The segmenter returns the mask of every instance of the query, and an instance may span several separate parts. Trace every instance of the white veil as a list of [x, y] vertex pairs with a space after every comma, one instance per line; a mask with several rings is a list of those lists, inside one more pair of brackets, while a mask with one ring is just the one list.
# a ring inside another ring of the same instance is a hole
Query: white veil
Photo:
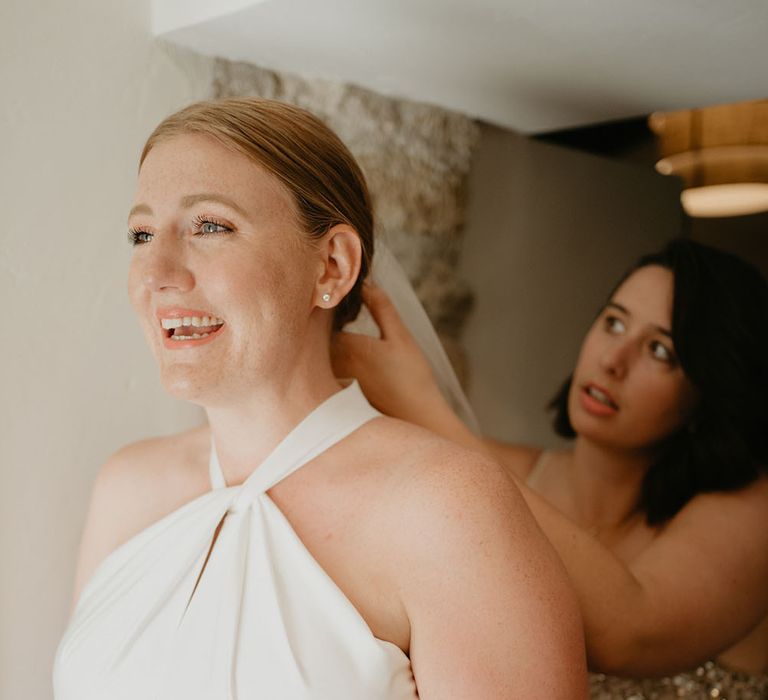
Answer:
[[[457, 414], [470, 429], [479, 434], [478, 422], [435, 330], [413, 288], [405, 272], [389, 249], [379, 239], [377, 243], [370, 278], [388, 294], [399, 314], [431, 365], [436, 380], [442, 392]], [[357, 319], [344, 327], [348, 331], [379, 337], [378, 329], [367, 308], [363, 306]]]

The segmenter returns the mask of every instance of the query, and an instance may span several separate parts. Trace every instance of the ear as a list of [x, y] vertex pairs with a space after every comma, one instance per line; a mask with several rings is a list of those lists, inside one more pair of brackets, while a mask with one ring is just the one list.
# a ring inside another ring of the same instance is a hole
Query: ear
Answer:
[[322, 308], [334, 308], [344, 298], [354, 285], [361, 267], [362, 253], [362, 246], [359, 236], [354, 228], [346, 224], [337, 224], [330, 229], [321, 240], [319, 245], [320, 253], [320, 271], [316, 284], [316, 305]]

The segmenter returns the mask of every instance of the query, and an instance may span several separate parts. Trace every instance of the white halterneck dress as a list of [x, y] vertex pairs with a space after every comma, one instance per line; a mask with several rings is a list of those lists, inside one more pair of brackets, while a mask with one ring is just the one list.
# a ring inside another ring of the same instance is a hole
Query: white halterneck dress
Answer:
[[267, 492], [271, 487], [377, 415], [355, 382], [318, 406], [273, 451], [242, 485], [227, 488], [214, 449], [210, 452], [212, 490], [161, 519], [119, 547], [104, 560], [85, 587], [57, 652], [54, 668], [55, 700], [248, 700], [252, 699], [409, 700], [418, 697], [409, 659], [398, 646], [376, 638], [360, 614], [306, 548]]

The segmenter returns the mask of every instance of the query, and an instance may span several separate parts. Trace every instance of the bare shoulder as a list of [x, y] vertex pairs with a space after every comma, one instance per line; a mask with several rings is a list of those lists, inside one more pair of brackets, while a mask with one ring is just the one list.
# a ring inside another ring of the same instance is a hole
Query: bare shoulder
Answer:
[[[763, 475], [745, 487], [736, 490], [697, 494], [661, 530], [653, 542], [631, 564], [632, 569], [640, 573], [676, 567], [683, 571], [711, 569], [713, 580], [709, 582], [708, 590], [715, 589], [714, 577], [722, 587], [746, 586], [739, 598], [768, 603], [768, 543], [768, 476]], [[743, 595], [744, 591], [754, 589], [754, 595]], [[730, 600], [735, 594], [723, 597]]]
[[399, 455], [393, 448], [392, 461], [397, 478], [388, 489], [383, 511], [388, 527], [387, 537], [393, 545], [392, 573], [410, 624], [410, 656], [422, 698], [510, 697], [520, 692], [530, 697], [567, 698], [583, 697], [584, 654], [581, 623], [577, 603], [561, 562], [539, 528], [508, 471], [489, 458], [409, 425], [382, 424], [377, 429], [398, 436]]
[[508, 524], [517, 517], [534, 522], [514, 481], [503, 466], [482, 454], [458, 445], [416, 425], [393, 418], [383, 417], [371, 423], [360, 436], [360, 441], [366, 446], [366, 467], [387, 482], [379, 495], [399, 513], [397, 520], [412, 527], [416, 524], [426, 525], [426, 521], [440, 522], [446, 514], [457, 508], [465, 510], [475, 507], [489, 518], [502, 518]]
[[75, 582], [74, 599], [78, 598], [82, 587], [102, 560], [113, 550], [150, 525], [207, 490], [207, 446], [210, 434], [206, 425], [179, 434], [146, 439], [124, 446], [111, 455], [100, 469], [93, 486], [86, 523], [81, 541]]
[[768, 529], [765, 525], [768, 518], [768, 476], [762, 475], [757, 479], [741, 489], [697, 494], [675, 517], [662, 535], [673, 536], [679, 531], [701, 531], [708, 540], [712, 535], [714, 530], [724, 528], [726, 533], [732, 533], [740, 539], [751, 539], [752, 534], [768, 543]]
[[764, 581], [768, 574], [768, 485], [768, 476], [762, 475], [747, 486], [736, 490], [698, 494], [676, 515], [657, 537], [655, 549], [664, 552], [680, 543], [680, 547], [688, 547], [692, 544], [713, 555], [717, 554], [717, 561], [722, 562], [733, 559], [734, 566], [747, 555], [753, 569], [756, 565], [763, 571]]
[[504, 467], [510, 471], [514, 476], [524, 481], [530, 473], [543, 450], [539, 447], [527, 445], [509, 443], [488, 437], [484, 437], [483, 441]]
[[430, 547], [425, 538], [429, 534], [448, 546], [458, 538], [471, 537], [484, 531], [501, 530], [509, 534], [516, 533], [523, 541], [531, 537], [535, 541], [538, 537], [538, 528], [517, 487], [505, 467], [481, 454], [410, 425], [391, 427], [401, 433], [395, 443], [401, 448], [394, 462], [396, 470], [400, 473], [396, 488], [392, 490], [393, 504], [399, 514], [399, 521], [412, 533], [416, 528], [423, 536], [408, 545], [417, 549]]
[[[165, 508], [183, 505], [190, 494], [207, 485], [207, 473], [204, 468], [207, 464], [211, 433], [206, 425], [194, 429], [173, 435], [149, 438], [122, 447], [106, 461], [97, 478], [94, 493], [108, 501], [115, 497], [125, 504], [126, 511], [137, 507], [150, 518], [156, 519], [164, 514]], [[135, 495], [141, 498], [130, 499]], [[116, 507], [119, 503], [110, 503]]]

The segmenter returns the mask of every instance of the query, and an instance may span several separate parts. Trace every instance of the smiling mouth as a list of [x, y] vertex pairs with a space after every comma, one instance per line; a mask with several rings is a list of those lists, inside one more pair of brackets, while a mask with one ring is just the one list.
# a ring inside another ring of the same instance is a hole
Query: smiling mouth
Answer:
[[593, 385], [589, 385], [583, 390], [591, 397], [604, 405], [616, 410], [618, 410], [618, 407], [607, 394]]
[[221, 329], [224, 324], [223, 320], [216, 317], [207, 316], [201, 317], [196, 317], [170, 318], [161, 319], [161, 324], [165, 337], [173, 341], [186, 341], [202, 339], [211, 335]]

